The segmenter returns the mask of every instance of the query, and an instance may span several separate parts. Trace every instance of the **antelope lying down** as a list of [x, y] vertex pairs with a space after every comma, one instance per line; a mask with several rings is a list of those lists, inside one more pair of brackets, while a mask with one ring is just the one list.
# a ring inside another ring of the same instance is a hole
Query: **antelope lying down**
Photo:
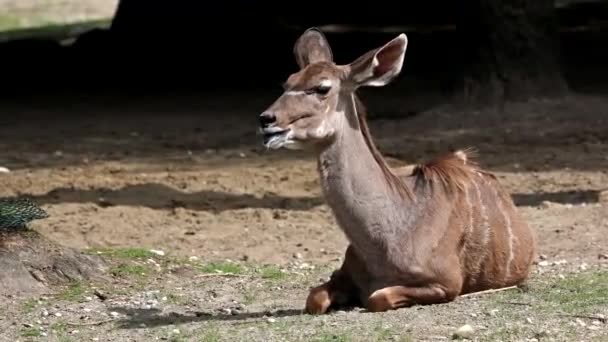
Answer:
[[480, 169], [461, 151], [442, 156], [426, 164], [418, 165], [406, 172], [391, 169], [374, 145], [366, 123], [364, 108], [355, 93], [359, 86], [385, 86], [401, 72], [408, 39], [404, 33], [379, 48], [369, 51], [348, 65], [334, 65], [331, 49], [324, 35], [318, 29], [310, 28], [296, 41], [294, 52], [300, 70], [290, 76], [285, 84], [285, 92], [259, 117], [265, 145], [269, 148], [310, 149], [318, 155], [318, 168], [325, 197], [349, 243], [342, 266], [332, 274], [329, 281], [312, 289], [306, 302], [305, 312], [317, 314], [325, 313], [328, 309], [347, 306], [363, 306], [374, 313], [419, 304], [431, 304], [451, 301], [461, 294], [521, 284], [527, 280], [536, 249], [536, 236], [518, 214], [511, 199], [493, 175]]

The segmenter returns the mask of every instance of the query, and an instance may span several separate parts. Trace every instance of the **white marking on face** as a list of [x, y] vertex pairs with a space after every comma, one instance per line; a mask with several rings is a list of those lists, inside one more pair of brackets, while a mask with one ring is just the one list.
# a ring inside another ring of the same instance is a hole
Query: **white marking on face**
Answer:
[[284, 94], [284, 95], [289, 96], [295, 96], [307, 94], [306, 93], [305, 91], [286, 91]]

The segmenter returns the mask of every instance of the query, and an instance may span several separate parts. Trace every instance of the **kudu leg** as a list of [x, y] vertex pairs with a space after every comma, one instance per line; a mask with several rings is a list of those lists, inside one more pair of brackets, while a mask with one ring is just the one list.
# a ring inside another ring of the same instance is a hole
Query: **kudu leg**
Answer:
[[342, 267], [333, 273], [329, 281], [312, 289], [309, 294], [306, 303], [305, 312], [309, 314], [322, 314], [327, 312], [330, 307], [338, 308], [348, 306], [361, 306], [359, 290], [350, 274], [354, 267], [358, 265], [358, 259], [354, 254], [353, 248], [349, 246], [346, 252], [345, 258]]
[[371, 312], [381, 312], [411, 306], [417, 304], [432, 304], [448, 302], [454, 299], [459, 294], [459, 290], [447, 289], [441, 286], [432, 285], [427, 287], [417, 287], [395, 286], [386, 287], [375, 291], [369, 296], [366, 307]]

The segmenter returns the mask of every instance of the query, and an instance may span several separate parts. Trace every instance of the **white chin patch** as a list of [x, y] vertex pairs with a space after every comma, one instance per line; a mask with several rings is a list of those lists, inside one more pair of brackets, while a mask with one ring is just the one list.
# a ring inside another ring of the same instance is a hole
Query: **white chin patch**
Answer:
[[293, 140], [293, 131], [289, 130], [290, 131], [285, 131], [285, 133], [273, 136], [272, 138], [265, 143], [265, 146], [270, 149], [277, 149], [284, 148], [292, 150], [298, 150], [303, 148], [302, 143], [297, 141]]

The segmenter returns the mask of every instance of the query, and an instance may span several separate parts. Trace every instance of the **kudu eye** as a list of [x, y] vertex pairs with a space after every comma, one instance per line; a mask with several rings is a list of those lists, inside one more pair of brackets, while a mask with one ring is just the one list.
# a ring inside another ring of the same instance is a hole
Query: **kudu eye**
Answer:
[[314, 92], [321, 95], [326, 95], [331, 90], [331, 86], [329, 85], [323, 85], [323, 84], [314, 88]]

